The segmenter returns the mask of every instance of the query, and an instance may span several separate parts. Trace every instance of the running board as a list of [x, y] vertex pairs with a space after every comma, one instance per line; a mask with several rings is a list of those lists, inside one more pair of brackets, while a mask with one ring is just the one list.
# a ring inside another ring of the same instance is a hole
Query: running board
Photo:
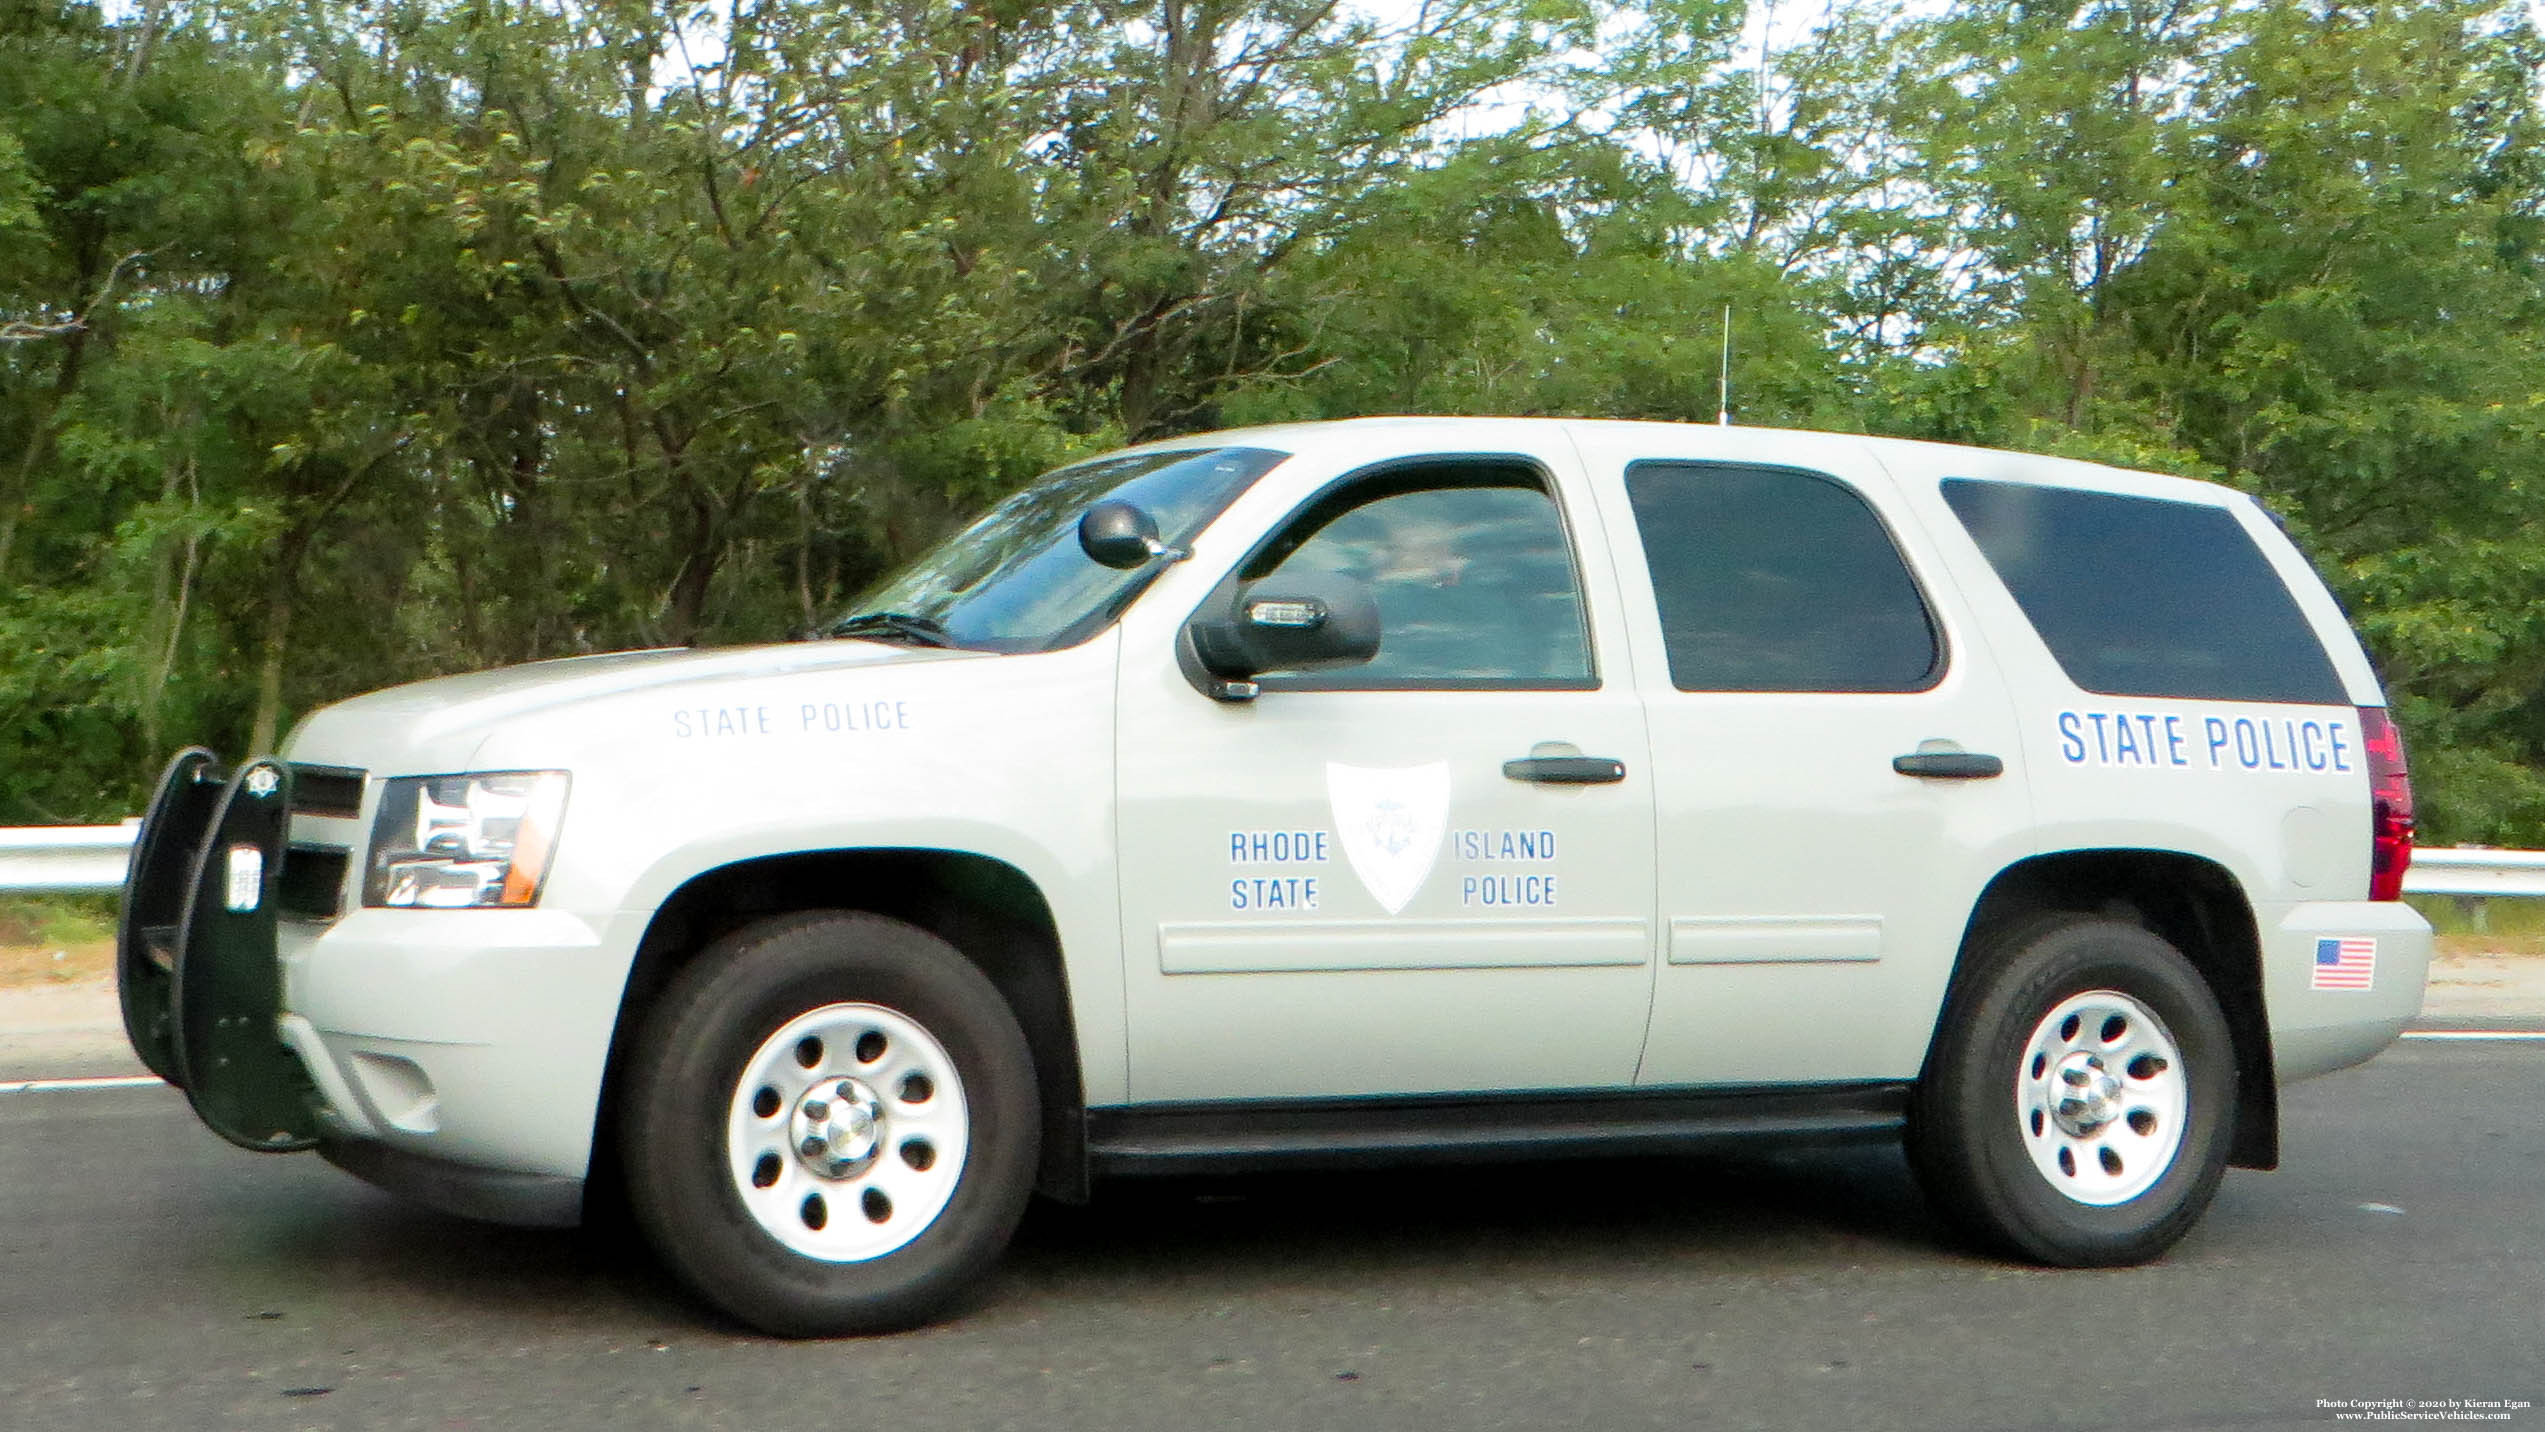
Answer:
[[1820, 1144], [1871, 1141], [1895, 1137], [1903, 1124], [1910, 1085], [1903, 1081], [1761, 1088], [1604, 1092], [1557, 1096], [1542, 1094], [1119, 1106], [1086, 1111], [1091, 1171], [1113, 1176], [1230, 1171], [1280, 1167], [1472, 1162], [1702, 1150], [1751, 1141]]

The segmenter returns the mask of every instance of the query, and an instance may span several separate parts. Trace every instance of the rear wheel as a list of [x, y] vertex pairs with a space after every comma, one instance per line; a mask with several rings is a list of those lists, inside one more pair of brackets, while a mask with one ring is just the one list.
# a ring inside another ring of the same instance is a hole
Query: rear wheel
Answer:
[[1039, 1137], [1038, 1105], [1026, 1041], [997, 989], [952, 946], [905, 923], [860, 913], [823, 913], [764, 921], [717, 942], [671, 983], [647, 1020], [635, 1052], [621, 1138], [629, 1202], [648, 1239], [685, 1283], [747, 1323], [782, 1336], [817, 1336], [899, 1329], [932, 1317], [982, 1276], [1009, 1239], [1030, 1193]]
[[1980, 952], [1952, 1001], [1911, 1104], [1907, 1148], [1922, 1186], [1940, 1211], [1985, 1244], [2035, 1261], [2066, 1266], [2110, 1266], [2151, 1260], [2177, 1241], [2204, 1212], [2226, 1167], [2237, 1078], [2231, 1035], [2215, 998], [2195, 967], [2163, 939], [2133, 924], [2064, 916], [2011, 933]]

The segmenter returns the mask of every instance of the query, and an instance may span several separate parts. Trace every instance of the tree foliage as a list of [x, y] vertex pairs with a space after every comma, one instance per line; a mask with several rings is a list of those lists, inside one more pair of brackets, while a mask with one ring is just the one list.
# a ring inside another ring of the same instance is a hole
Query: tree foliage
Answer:
[[2544, 167], [2537, 106], [2545, 47], [2518, 5], [2132, 0], [1833, 5], [1798, 32], [1723, 0], [900, 0], [891, 6], [642, 0], [0, 0], [0, 825], [120, 815], [171, 744], [268, 747], [296, 713], [356, 690], [443, 671], [626, 645], [774, 639], [798, 631], [1031, 473], [1110, 444], [1231, 423], [1392, 411], [1551, 413], [1711, 420], [1727, 310], [1742, 420], [1946, 438], [2103, 458], [2238, 483], [2283, 515], [2355, 612], [2415, 741], [2432, 837], [2545, 844]]

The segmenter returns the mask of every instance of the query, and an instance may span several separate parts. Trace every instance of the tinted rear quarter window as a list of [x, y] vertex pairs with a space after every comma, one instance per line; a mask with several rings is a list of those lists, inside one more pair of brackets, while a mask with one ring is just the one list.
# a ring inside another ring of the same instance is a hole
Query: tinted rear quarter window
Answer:
[[1631, 464], [1625, 480], [1659, 607], [1672, 683], [1682, 691], [1904, 692], [1933, 686], [1941, 665], [1934, 623], [1887, 529], [1861, 496], [1830, 477], [1796, 469], [1652, 461]]
[[2337, 705], [2349, 698], [2312, 628], [2277, 573], [2231, 511], [2218, 506], [2029, 484], [1949, 478], [1942, 493], [2073, 683], [2087, 691], [2106, 695]]

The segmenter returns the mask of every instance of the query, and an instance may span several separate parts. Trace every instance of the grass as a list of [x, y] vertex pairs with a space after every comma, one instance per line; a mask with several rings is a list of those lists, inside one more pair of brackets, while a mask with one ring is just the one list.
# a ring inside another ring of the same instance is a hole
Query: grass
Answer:
[[110, 896], [42, 896], [0, 898], [0, 987], [72, 982], [110, 975], [113, 967], [116, 900]]
[[2545, 899], [2509, 898], [2470, 900], [2440, 896], [2411, 896], [2407, 901], [2422, 913], [2440, 935], [2478, 935], [2520, 937], [2545, 936]]
[[2445, 956], [2499, 955], [2545, 958], [2545, 899], [2513, 898], [2469, 900], [2452, 897], [2414, 896], [2408, 901], [2431, 922], [2437, 934], [2436, 951]]

